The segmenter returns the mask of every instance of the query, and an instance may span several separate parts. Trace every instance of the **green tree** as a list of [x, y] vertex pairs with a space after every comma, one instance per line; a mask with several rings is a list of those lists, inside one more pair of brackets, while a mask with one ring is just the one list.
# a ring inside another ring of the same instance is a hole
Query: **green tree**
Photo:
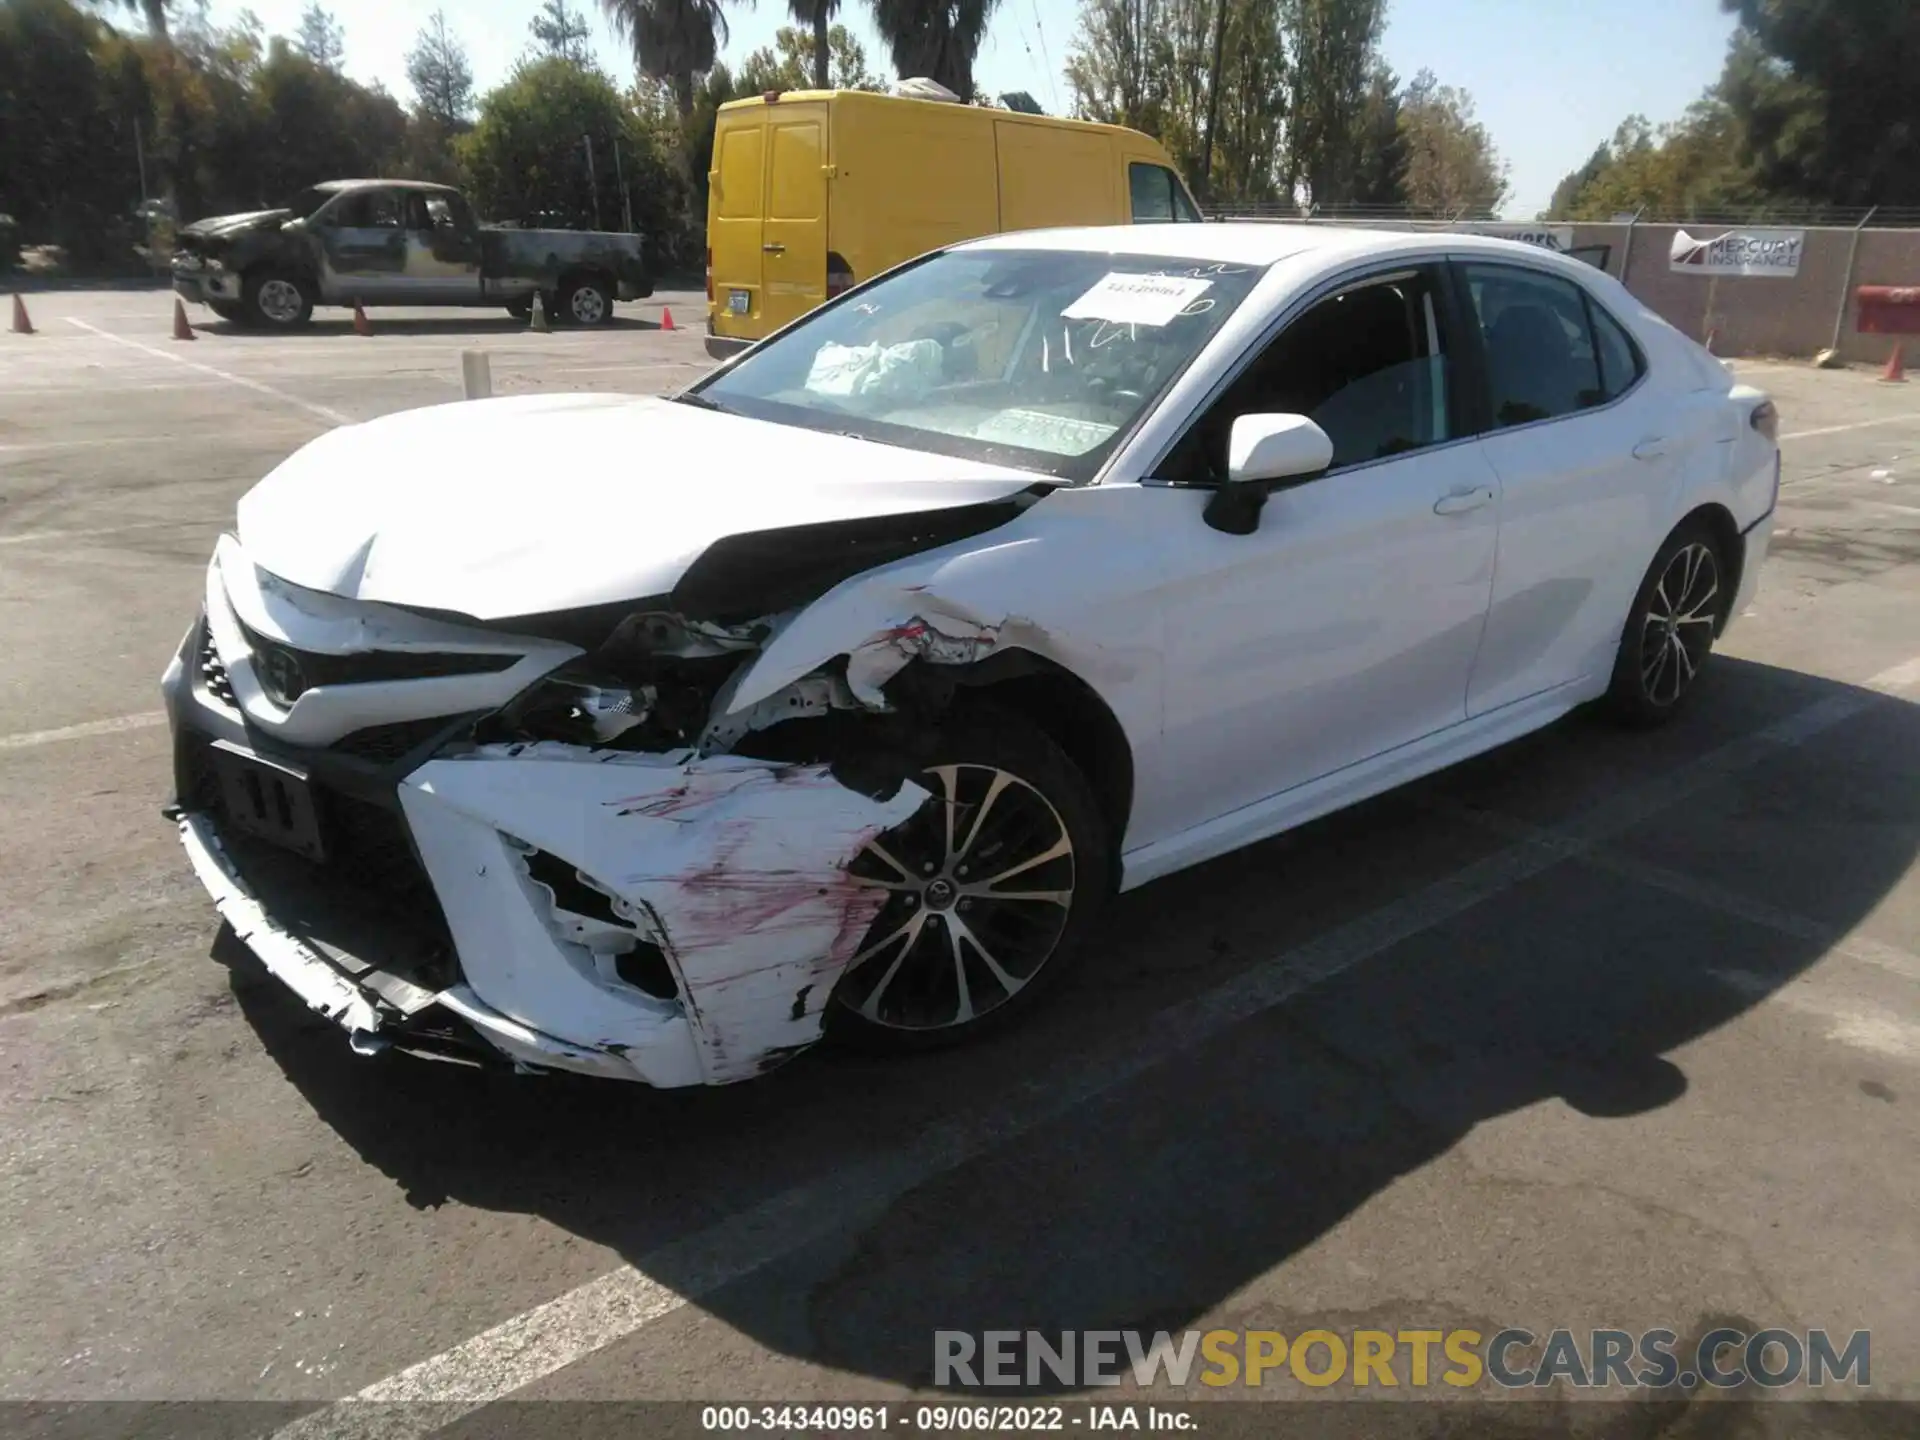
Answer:
[[[598, 66], [578, 64], [557, 55], [522, 62], [505, 83], [482, 98], [475, 126], [457, 142], [473, 201], [479, 211], [500, 220], [519, 221], [555, 214], [574, 224], [592, 224], [597, 209], [605, 226], [621, 213], [621, 179], [632, 203], [636, 229], [645, 236], [655, 258], [672, 256], [678, 244], [682, 194], [673, 165], [657, 143], [657, 135]], [[591, 140], [591, 169], [583, 136]]]
[[1920, 11], [1913, 0], [1722, 0], [1722, 8], [1740, 21], [1717, 98], [1724, 103], [1743, 160], [1761, 190], [1808, 201], [1843, 206], [1920, 204]]
[[1361, 116], [1359, 156], [1354, 177], [1352, 199], [1354, 204], [1372, 207], [1400, 207], [1407, 203], [1408, 136], [1404, 118], [1403, 98], [1396, 74], [1383, 62], [1378, 62], [1373, 70]]
[[1574, 208], [1581, 194], [1611, 164], [1612, 154], [1609, 144], [1602, 142], [1583, 164], [1563, 177], [1554, 190], [1547, 209], [1540, 218], [1545, 219], [1573, 219]]
[[463, 125], [473, 110], [474, 80], [465, 48], [448, 27], [444, 10], [436, 10], [417, 36], [415, 45], [406, 58], [407, 74], [415, 94], [416, 113], [450, 134]]
[[155, 38], [163, 41], [169, 38], [168, 11], [172, 0], [118, 0], [119, 7], [135, 11], [141, 15], [150, 34]]
[[1400, 125], [1405, 147], [1404, 188], [1408, 203], [1424, 213], [1463, 219], [1494, 219], [1508, 191], [1507, 171], [1486, 130], [1476, 119], [1472, 97], [1455, 87], [1441, 86], [1430, 70], [1422, 70], [1408, 87], [1400, 105]]
[[990, 19], [1000, 0], [870, 0], [875, 27], [888, 47], [896, 74], [903, 78], [928, 77], [970, 103], [974, 96], [973, 65]]
[[568, 7], [564, 0], [546, 0], [529, 25], [538, 54], [561, 58], [577, 64], [587, 64], [592, 62], [591, 30], [583, 14]]
[[797, 27], [783, 27], [775, 33], [773, 47], [762, 47], [746, 56], [733, 87], [740, 95], [758, 95], [769, 90], [796, 90], [810, 88], [877, 91], [885, 90], [885, 82], [868, 70], [864, 48], [843, 25], [831, 26], [828, 37], [830, 65], [826, 86], [820, 87], [814, 69], [814, 35]]
[[696, 77], [714, 70], [720, 48], [729, 36], [721, 0], [601, 0], [602, 8], [616, 32], [630, 43], [640, 73], [667, 82], [683, 121], [692, 114]]
[[787, 0], [789, 13], [794, 20], [810, 28], [811, 36], [812, 88], [823, 90], [830, 88], [830, 20], [839, 9], [839, 0]]
[[310, 3], [302, 13], [295, 43], [300, 52], [321, 68], [337, 71], [341, 69], [344, 57], [344, 31], [336, 18], [318, 3]]
[[1284, 27], [1293, 61], [1293, 91], [1287, 163], [1287, 180], [1303, 184], [1316, 207], [1352, 202], [1359, 167], [1370, 87], [1385, 19], [1386, 0], [1288, 0]]

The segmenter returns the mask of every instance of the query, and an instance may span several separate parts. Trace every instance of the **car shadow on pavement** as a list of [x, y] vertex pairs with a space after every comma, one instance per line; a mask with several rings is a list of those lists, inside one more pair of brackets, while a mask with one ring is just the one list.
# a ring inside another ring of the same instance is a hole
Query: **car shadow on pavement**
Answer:
[[[1737, 1018], [1823, 958], [1818, 931], [1755, 921], [1769, 904], [1845, 935], [1907, 874], [1920, 844], [1920, 707], [1782, 669], [1721, 657], [1687, 717], [1661, 731], [1632, 735], [1583, 714], [1452, 771], [1119, 898], [1075, 977], [1020, 1026], [970, 1047], [896, 1063], [815, 1051], [767, 1078], [726, 1089], [665, 1093], [561, 1077], [519, 1079], [400, 1059], [356, 1060], [333, 1027], [304, 1011], [247, 959], [234, 959], [234, 992], [268, 1050], [317, 1112], [415, 1203], [533, 1214], [625, 1257], [661, 1284], [700, 1289], [676, 1243], [771, 1197], [900, 1152], [940, 1125], [1018, 1113], [1090, 1063], [1153, 1042], [1168, 1007], [1240, 982], [1338, 934], [1376, 936], [1367, 957], [1054, 1115], [917, 1178], [878, 1213], [696, 1298], [696, 1305], [775, 1352], [904, 1385], [930, 1385], [935, 1330], [1187, 1329], [1490, 1121], [1555, 1100], [1596, 1126], [1662, 1109], [1690, 1093], [1676, 1050]], [[1608, 837], [1597, 864], [1528, 839], [1630, 793], [1655, 797], [1644, 818]], [[1380, 911], [1478, 864], [1504, 885], [1425, 928], [1386, 925]], [[1800, 742], [1730, 751], [1771, 726], [1833, 700], [1859, 711]], [[1294, 1331], [1327, 1315], [1323, 1274], [1292, 1312], [1229, 1319]], [[1406, 1299], [1378, 1317], [1340, 1310], [1339, 1324], [1406, 1324]], [[1474, 1192], [1483, 1206], [1538, 1212], [1493, 1185]]]

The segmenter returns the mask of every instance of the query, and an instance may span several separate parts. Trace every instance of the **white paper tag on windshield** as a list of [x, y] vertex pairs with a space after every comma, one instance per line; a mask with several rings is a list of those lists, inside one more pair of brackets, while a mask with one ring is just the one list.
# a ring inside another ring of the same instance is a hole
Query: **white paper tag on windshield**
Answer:
[[1210, 280], [1171, 276], [1110, 272], [1061, 312], [1063, 318], [1099, 320], [1119, 324], [1166, 325], [1212, 285]]

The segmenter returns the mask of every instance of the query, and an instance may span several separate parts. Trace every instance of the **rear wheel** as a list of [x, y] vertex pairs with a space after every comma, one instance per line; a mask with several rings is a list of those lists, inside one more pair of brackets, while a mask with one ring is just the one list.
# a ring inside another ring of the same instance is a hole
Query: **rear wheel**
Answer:
[[1103, 816], [1085, 776], [1048, 737], [1016, 715], [980, 706], [942, 730], [931, 762], [914, 780], [930, 797], [908, 820], [875, 838], [848, 867], [852, 878], [886, 892], [885, 902], [837, 985], [825, 1022], [830, 1036], [869, 1049], [892, 1051], [924, 1049], [969, 1039], [1007, 1021], [1063, 976], [1110, 890], [1112, 866]]
[[613, 293], [611, 287], [599, 276], [573, 278], [562, 286], [559, 297], [559, 313], [566, 323], [587, 326], [604, 325], [613, 318]]
[[1633, 726], [1664, 724], [1682, 709], [1707, 662], [1725, 605], [1729, 604], [1725, 559], [1712, 532], [1704, 525], [1688, 524], [1675, 531], [1660, 548], [1643, 581], [1624, 629], [1606, 702], [1615, 717]]

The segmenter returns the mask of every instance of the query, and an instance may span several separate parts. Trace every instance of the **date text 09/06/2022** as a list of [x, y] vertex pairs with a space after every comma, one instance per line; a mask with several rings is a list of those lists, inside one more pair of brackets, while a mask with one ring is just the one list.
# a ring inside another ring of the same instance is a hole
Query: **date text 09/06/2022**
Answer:
[[1086, 1407], [1084, 1414], [1069, 1416], [1064, 1405], [925, 1404], [901, 1408], [897, 1416], [891, 1407], [882, 1405], [761, 1405], [705, 1406], [700, 1413], [702, 1430], [724, 1432], [774, 1432], [840, 1434], [859, 1431], [992, 1432], [1065, 1431], [1069, 1429], [1192, 1432], [1197, 1426], [1185, 1410], [1149, 1405], [1103, 1404]]

